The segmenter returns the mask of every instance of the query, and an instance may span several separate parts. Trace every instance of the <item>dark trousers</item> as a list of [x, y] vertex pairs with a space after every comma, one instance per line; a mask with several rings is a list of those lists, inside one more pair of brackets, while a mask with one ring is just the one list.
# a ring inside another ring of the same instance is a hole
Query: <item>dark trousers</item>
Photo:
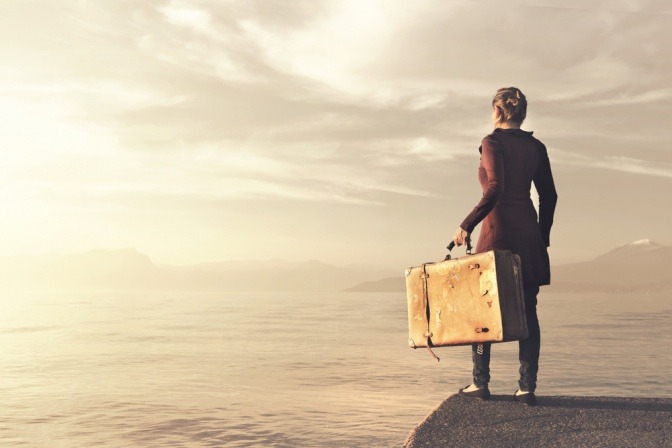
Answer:
[[[533, 285], [524, 285], [525, 308], [529, 337], [519, 341], [519, 350], [520, 370], [519, 389], [522, 391], [534, 392], [536, 388], [539, 355], [540, 351], [540, 328], [536, 310], [537, 304], [537, 295], [539, 292], [539, 286]], [[479, 353], [478, 344], [472, 344], [473, 378], [473, 383], [478, 386], [482, 387], [487, 385], [490, 380], [490, 367], [491, 343], [484, 343], [482, 346], [482, 353]]]

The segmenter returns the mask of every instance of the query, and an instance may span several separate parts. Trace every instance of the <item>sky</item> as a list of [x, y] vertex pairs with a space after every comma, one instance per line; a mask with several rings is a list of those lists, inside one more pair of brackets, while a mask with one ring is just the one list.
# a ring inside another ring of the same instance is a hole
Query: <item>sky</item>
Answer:
[[523, 126], [548, 147], [559, 197], [550, 251], [553, 264], [585, 260], [631, 241], [645, 238], [672, 245], [672, 82], [672, 8], [667, 1], [628, 0], [432, 1], [421, 0], [229, 1], [105, 1], [11, 0], [0, 2], [0, 251], [9, 255], [76, 252], [133, 247], [160, 263], [180, 264], [233, 259], [317, 260], [343, 266], [366, 264], [398, 270], [442, 257], [454, 231], [482, 196], [476, 176], [481, 138], [492, 131], [490, 103], [498, 87], [516, 86], [528, 97], [528, 117]]

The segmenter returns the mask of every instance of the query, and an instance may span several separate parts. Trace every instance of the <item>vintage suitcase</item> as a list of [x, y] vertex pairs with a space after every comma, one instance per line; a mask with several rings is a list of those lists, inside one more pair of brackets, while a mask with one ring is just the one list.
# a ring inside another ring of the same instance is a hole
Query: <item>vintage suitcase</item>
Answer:
[[[507, 250], [495, 250], [471, 255], [471, 245], [467, 245], [467, 256], [451, 259], [450, 252], [444, 261], [426, 263], [406, 270], [406, 278], [409, 330], [409, 344], [412, 348], [427, 347], [432, 355], [436, 357], [429, 347], [459, 345], [488, 342], [501, 342], [524, 339], [528, 334], [526, 321], [520, 257]], [[448, 246], [449, 251], [453, 248], [454, 243]]]

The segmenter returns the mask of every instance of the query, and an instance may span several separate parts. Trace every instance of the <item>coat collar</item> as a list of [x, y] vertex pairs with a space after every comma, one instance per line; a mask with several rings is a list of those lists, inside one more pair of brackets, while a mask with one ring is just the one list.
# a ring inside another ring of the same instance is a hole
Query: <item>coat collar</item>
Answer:
[[496, 133], [500, 133], [516, 135], [521, 136], [531, 136], [533, 133], [533, 131], [525, 131], [521, 129], [498, 128], [497, 128], [493, 131]]

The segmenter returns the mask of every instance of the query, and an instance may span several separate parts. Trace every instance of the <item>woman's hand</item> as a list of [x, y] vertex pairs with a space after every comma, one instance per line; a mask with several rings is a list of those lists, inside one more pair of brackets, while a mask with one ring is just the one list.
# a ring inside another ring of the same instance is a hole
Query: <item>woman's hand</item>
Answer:
[[468, 237], [469, 233], [464, 230], [460, 227], [458, 227], [453, 237], [453, 240], [456, 245], [456, 246], [460, 246], [466, 243], [466, 239]]

